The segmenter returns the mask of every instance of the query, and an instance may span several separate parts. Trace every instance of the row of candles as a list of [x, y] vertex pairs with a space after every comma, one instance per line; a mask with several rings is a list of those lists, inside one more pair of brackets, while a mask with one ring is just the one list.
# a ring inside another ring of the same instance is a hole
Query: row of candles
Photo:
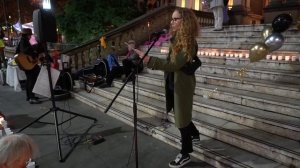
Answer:
[[229, 57], [244, 58], [249, 58], [249, 53], [241, 52], [235, 52], [237, 53], [229, 52], [224, 53], [226, 52], [207, 51], [198, 51], [198, 53], [196, 53], [200, 56], [219, 56], [223, 57], [224, 56]]
[[[249, 58], [249, 52], [247, 51], [239, 51], [235, 52], [231, 51], [224, 51], [222, 52], [210, 50], [204, 50], [202, 51], [198, 51], [198, 56], [215, 56], [226, 57], [243, 58]], [[296, 54], [298, 53], [289, 53], [292, 55], [284, 55], [286, 56], [280, 55], [266, 55], [266, 59], [269, 60], [276, 60], [283, 61], [281, 60], [288, 61], [295, 61], [299, 60], [300, 61], [299, 55]], [[169, 52], [168, 48], [161, 48], [161, 53], [167, 53]]]
[[[226, 52], [228, 53], [222, 52], [216, 52], [202, 51], [198, 51], [198, 55], [201, 56], [219, 56], [223, 57], [223, 56], [227, 57], [244, 58], [249, 58], [249, 53], [245, 52], [234, 52], [236, 53], [230, 52]], [[269, 60], [276, 60], [283, 61], [281, 60], [290, 61], [295, 61], [299, 60], [299, 57], [295, 52], [292, 56], [288, 55], [284, 56], [282, 55], [266, 55], [266, 59]]]

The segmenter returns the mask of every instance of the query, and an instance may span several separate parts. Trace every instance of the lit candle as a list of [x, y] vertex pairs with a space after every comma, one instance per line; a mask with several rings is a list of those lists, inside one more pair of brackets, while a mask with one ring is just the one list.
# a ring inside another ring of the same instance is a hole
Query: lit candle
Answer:
[[231, 55], [228, 53], [226, 53], [226, 57], [229, 57]]
[[217, 52], [216, 51], [215, 56], [219, 56], [219, 52]]
[[279, 60], [283, 60], [283, 56], [279, 55], [281, 56], [278, 56], [278, 60], [281, 61]]
[[239, 57], [239, 55], [240, 54], [236, 53], [235, 52], [234, 57]]
[[243, 58], [243, 53], [239, 53], [239, 58]]
[[266, 59], [270, 60], [271, 59], [271, 55], [267, 55], [266, 58]]
[[285, 56], [285, 61], [289, 61], [290, 60], [290, 56]]
[[297, 59], [297, 56], [292, 56], [291, 60], [294, 61], [298, 60]]
[[245, 56], [245, 58], [249, 58], [249, 53], [246, 53]]
[[210, 53], [213, 55], [211, 56], [215, 56], [215, 52]]
[[224, 53], [222, 52], [221, 51], [220, 56], [224, 56]]
[[2, 116], [1, 118], [0, 116], [0, 123], [4, 129], [5, 128], [7, 127], [7, 123]]
[[198, 56], [201, 55], [199, 50], [198, 52], [197, 50], [197, 54]]
[[0, 117], [0, 123], [3, 127], [4, 120], [5, 121], [3, 117]]
[[204, 55], [204, 52], [202, 51], [201, 50], [200, 55]]
[[230, 57], [233, 57], [235, 55], [232, 53], [230, 53]]
[[208, 56], [208, 52], [205, 52], [205, 55]]
[[276, 55], [272, 55], [272, 60], [276, 60], [277, 58], [277, 56]]

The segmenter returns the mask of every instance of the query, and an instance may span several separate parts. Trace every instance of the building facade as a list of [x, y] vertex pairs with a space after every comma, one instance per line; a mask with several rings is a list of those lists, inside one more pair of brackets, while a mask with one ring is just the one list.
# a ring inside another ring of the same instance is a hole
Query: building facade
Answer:
[[[300, 0], [229, 0], [228, 5], [229, 24], [234, 24], [232, 25], [241, 24], [252, 24], [271, 23], [274, 18], [279, 14], [286, 13], [290, 14], [293, 18], [294, 22], [297, 22], [300, 18]], [[141, 0], [137, 0], [140, 5], [146, 5], [147, 10], [152, 10], [152, 9], [160, 6], [172, 4], [181, 7], [190, 8], [196, 10], [205, 11], [210, 12], [209, 5], [209, 0], [147, 0], [149, 1]]]

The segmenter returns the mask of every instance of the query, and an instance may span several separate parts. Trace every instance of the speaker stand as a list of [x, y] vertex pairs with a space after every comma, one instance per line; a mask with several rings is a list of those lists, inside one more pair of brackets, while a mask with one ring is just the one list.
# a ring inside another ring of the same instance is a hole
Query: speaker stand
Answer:
[[[48, 74], [48, 78], [49, 82], [51, 97], [52, 107], [45, 113], [24, 127], [18, 131], [18, 133], [21, 132], [36, 122], [37, 122], [44, 117], [49, 114], [54, 114], [53, 116], [56, 136], [57, 146], [58, 153], [60, 162], [64, 162], [68, 157], [74, 149], [81, 141], [82, 139], [94, 125], [93, 123], [82, 135], [81, 135], [79, 139], [71, 148], [66, 154], [64, 157], [62, 154], [60, 138], [60, 133], [58, 127], [58, 126], [63, 124], [68, 121], [71, 120], [76, 117], [81, 117], [86, 119], [93, 120], [95, 124], [97, 120], [98, 119], [91, 117], [87, 116], [73, 112], [61, 109], [60, 108], [56, 106], [55, 99], [53, 91], [53, 87], [51, 74], [50, 63], [50, 56], [48, 53], [46, 44], [44, 44], [45, 51], [46, 57], [46, 66]], [[57, 114], [58, 111], [62, 111], [61, 112], [73, 115], [72, 117], [67, 120], [63, 121], [60, 123], [58, 123]], [[49, 123], [47, 124], [51, 124], [53, 123]]]

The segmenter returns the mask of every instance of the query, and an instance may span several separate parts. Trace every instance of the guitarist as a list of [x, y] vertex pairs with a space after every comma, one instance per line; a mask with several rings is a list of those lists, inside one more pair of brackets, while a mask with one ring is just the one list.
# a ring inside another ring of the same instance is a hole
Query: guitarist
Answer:
[[[21, 53], [25, 54], [29, 56], [34, 60], [34, 59], [38, 59], [38, 53], [30, 43], [29, 41], [32, 35], [32, 30], [29, 28], [24, 28], [21, 33], [21, 38], [16, 50], [16, 54]], [[26, 96], [27, 96], [26, 100], [29, 101], [30, 104], [36, 104], [41, 103], [32, 91], [35, 84], [40, 71], [40, 67], [37, 65], [36, 65], [30, 70], [24, 70], [26, 75], [27, 80], [26, 81]]]

